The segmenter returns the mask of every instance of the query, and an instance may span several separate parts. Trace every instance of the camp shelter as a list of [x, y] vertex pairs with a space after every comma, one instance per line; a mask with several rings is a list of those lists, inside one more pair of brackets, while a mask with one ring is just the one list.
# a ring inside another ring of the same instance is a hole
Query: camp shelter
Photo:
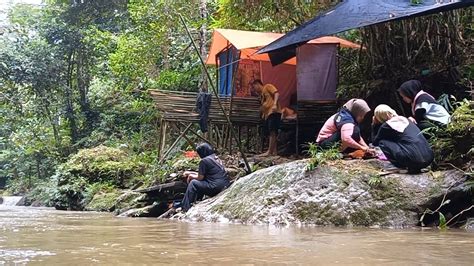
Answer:
[[[215, 29], [212, 36], [212, 42], [206, 63], [210, 65], [217, 65], [219, 95], [244, 97], [253, 95], [248, 84], [255, 79], [260, 79], [265, 83], [271, 83], [279, 89], [280, 95], [280, 103], [284, 106], [289, 106], [292, 96], [301, 91], [305, 96], [311, 90], [319, 94], [314, 96], [319, 100], [334, 100], [334, 95], [324, 95], [323, 91], [335, 90], [337, 73], [336, 59], [337, 47], [352, 48], [360, 48], [358, 44], [336, 37], [322, 37], [311, 41], [297, 52], [300, 56], [292, 58], [277, 66], [272, 66], [268, 54], [257, 54], [258, 49], [283, 36], [283, 34], [266, 32], [257, 32], [226, 29]], [[309, 85], [310, 79], [312, 83], [311, 89]]]
[[[258, 32], [223, 29], [215, 29], [212, 36], [212, 41], [206, 64], [217, 65], [218, 88], [220, 96], [247, 98], [255, 97], [255, 93], [251, 91], [251, 82], [256, 79], [260, 79], [265, 84], [270, 83], [277, 87], [280, 95], [279, 100], [282, 107], [289, 107], [296, 111], [298, 115], [295, 121], [285, 121], [286, 125], [292, 124], [296, 127], [297, 132], [304, 128], [304, 132], [309, 134], [313, 139], [319, 125], [323, 123], [326, 118], [335, 111], [336, 90], [338, 78], [338, 60], [337, 53], [339, 47], [357, 49], [361, 46], [338, 37], [327, 36], [312, 40], [298, 48], [296, 56], [276, 66], [272, 66], [268, 54], [257, 54], [258, 49], [283, 36], [284, 34], [264, 32]], [[296, 143], [300, 142], [296, 133]], [[302, 141], [309, 140], [303, 137]], [[258, 113], [258, 109], [252, 111]]]
[[[287, 141], [296, 144], [301, 142], [299, 130], [310, 133], [312, 141], [318, 128], [336, 109], [335, 99], [338, 71], [337, 65], [338, 61], [337, 54], [338, 47], [353, 48], [360, 48], [359, 45], [337, 37], [322, 37], [311, 41], [298, 49], [297, 56], [277, 66], [272, 66], [268, 54], [257, 54], [258, 49], [280, 38], [284, 34], [220, 29], [215, 29], [212, 35], [212, 40], [206, 63], [216, 67], [218, 94], [226, 113], [230, 119], [246, 152], [259, 152], [263, 151], [262, 124], [259, 109], [260, 105], [258, 97], [251, 91], [250, 84], [254, 79], [260, 79], [265, 83], [272, 83], [279, 89], [281, 107], [291, 107], [298, 112], [297, 119], [289, 120], [284, 123], [284, 128], [296, 133]], [[198, 92], [174, 92], [158, 90], [149, 90], [158, 108], [162, 113], [160, 132], [160, 156], [164, 159], [180, 140], [186, 141], [192, 146], [193, 138], [208, 141], [219, 149], [223, 148], [231, 151], [236, 146], [231, 137], [231, 131], [222, 111], [213, 96], [211, 102], [209, 116], [209, 130], [205, 137], [196, 130], [195, 126], [199, 120], [195, 105]], [[166, 149], [166, 137], [172, 129], [179, 135], [172, 145]]]

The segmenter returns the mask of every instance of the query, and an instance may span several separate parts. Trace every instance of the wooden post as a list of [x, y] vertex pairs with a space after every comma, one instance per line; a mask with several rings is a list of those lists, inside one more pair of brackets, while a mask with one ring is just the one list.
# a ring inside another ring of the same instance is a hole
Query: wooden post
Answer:
[[[160, 156], [161, 156], [161, 153], [165, 151], [164, 150], [166, 146], [167, 127], [168, 121], [167, 123], [166, 119], [163, 119], [163, 123], [162, 128], [163, 126], [161, 141]], [[162, 157], [160, 157], [160, 159], [161, 161]]]
[[163, 118], [161, 118], [160, 121], [159, 135], [158, 146], [158, 159], [161, 159], [161, 155], [162, 149], [161, 151], [163, 139]]

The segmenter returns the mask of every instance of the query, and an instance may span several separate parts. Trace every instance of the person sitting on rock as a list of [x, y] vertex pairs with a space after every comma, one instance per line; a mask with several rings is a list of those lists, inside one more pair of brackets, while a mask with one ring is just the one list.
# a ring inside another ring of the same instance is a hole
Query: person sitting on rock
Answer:
[[364, 100], [360, 99], [351, 99], [345, 104], [343, 106], [340, 111], [332, 116], [325, 122], [318, 135], [316, 141], [319, 147], [326, 149], [333, 147], [336, 143], [341, 142], [341, 151], [348, 153], [358, 150], [362, 150], [365, 152], [369, 152], [370, 148], [369, 147], [361, 136], [358, 124], [362, 122], [367, 114], [370, 110], [370, 108]]
[[450, 121], [450, 115], [444, 107], [437, 103], [434, 97], [423, 91], [421, 82], [417, 80], [410, 80], [403, 83], [398, 90], [398, 91], [404, 102], [411, 104], [412, 115], [409, 119], [417, 125], [422, 130], [435, 126], [446, 126]]
[[408, 173], [419, 173], [421, 169], [429, 166], [434, 159], [434, 154], [427, 141], [417, 126], [408, 119], [402, 116], [398, 116], [396, 112], [387, 105], [381, 104], [375, 108], [372, 124], [373, 128], [373, 145], [378, 146], [390, 162], [397, 167], [402, 168], [408, 168]]
[[181, 205], [184, 212], [185, 212], [191, 208], [192, 204], [198, 200], [202, 200], [205, 195], [212, 197], [216, 195], [229, 186], [230, 183], [228, 175], [223, 164], [214, 152], [213, 148], [207, 143], [202, 143], [197, 146], [196, 150], [201, 159], [198, 172], [186, 171], [184, 174], [187, 179], [188, 186], [183, 200]]

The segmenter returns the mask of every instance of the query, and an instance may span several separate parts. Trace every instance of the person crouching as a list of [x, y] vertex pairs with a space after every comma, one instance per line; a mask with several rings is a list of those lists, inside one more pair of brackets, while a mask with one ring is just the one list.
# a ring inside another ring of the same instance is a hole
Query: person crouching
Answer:
[[216, 195], [229, 186], [230, 183], [228, 175], [223, 164], [214, 152], [212, 146], [207, 143], [202, 143], [197, 146], [196, 150], [201, 159], [198, 172], [186, 171], [184, 174], [187, 179], [188, 186], [183, 200], [181, 205], [184, 212], [189, 210], [194, 202], [201, 200], [206, 195], [212, 197]]
[[343, 105], [340, 111], [329, 118], [322, 127], [317, 137], [316, 142], [321, 149], [328, 149], [341, 142], [340, 150], [345, 153], [349, 153], [358, 150], [363, 150], [365, 153], [371, 150], [362, 137], [360, 133], [359, 123], [363, 121], [366, 115], [370, 110], [370, 108], [364, 100], [360, 99], [351, 99]]
[[390, 162], [397, 167], [402, 168], [408, 168], [408, 173], [419, 173], [421, 169], [429, 166], [434, 161], [434, 154], [427, 141], [417, 126], [408, 119], [402, 116], [398, 116], [396, 112], [387, 105], [381, 104], [375, 108], [373, 120], [373, 134], [375, 134], [372, 145], [379, 146], [382, 151]]

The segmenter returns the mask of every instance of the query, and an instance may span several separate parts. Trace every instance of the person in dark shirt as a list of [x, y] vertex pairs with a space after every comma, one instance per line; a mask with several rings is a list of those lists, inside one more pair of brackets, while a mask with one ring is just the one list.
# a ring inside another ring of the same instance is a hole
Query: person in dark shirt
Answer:
[[444, 107], [438, 104], [433, 96], [423, 91], [421, 82], [417, 80], [409, 80], [401, 85], [398, 91], [404, 102], [411, 104], [412, 113], [413, 117], [410, 117], [411, 121], [415, 123], [421, 130], [435, 126], [446, 126], [450, 121], [450, 115]]
[[216, 195], [229, 186], [230, 182], [226, 171], [221, 161], [214, 152], [213, 148], [207, 143], [201, 143], [196, 149], [197, 152], [201, 159], [198, 172], [185, 172], [185, 176], [187, 179], [188, 185], [182, 204], [182, 210], [185, 212], [190, 209], [192, 205], [195, 201], [200, 200], [206, 195], [211, 197]]
[[373, 126], [373, 145], [379, 146], [382, 151], [390, 162], [397, 167], [402, 168], [408, 168], [408, 173], [419, 173], [421, 169], [430, 165], [434, 159], [434, 154], [427, 141], [417, 126], [406, 118], [402, 116], [398, 116], [396, 112], [387, 105], [381, 104], [374, 109]]

